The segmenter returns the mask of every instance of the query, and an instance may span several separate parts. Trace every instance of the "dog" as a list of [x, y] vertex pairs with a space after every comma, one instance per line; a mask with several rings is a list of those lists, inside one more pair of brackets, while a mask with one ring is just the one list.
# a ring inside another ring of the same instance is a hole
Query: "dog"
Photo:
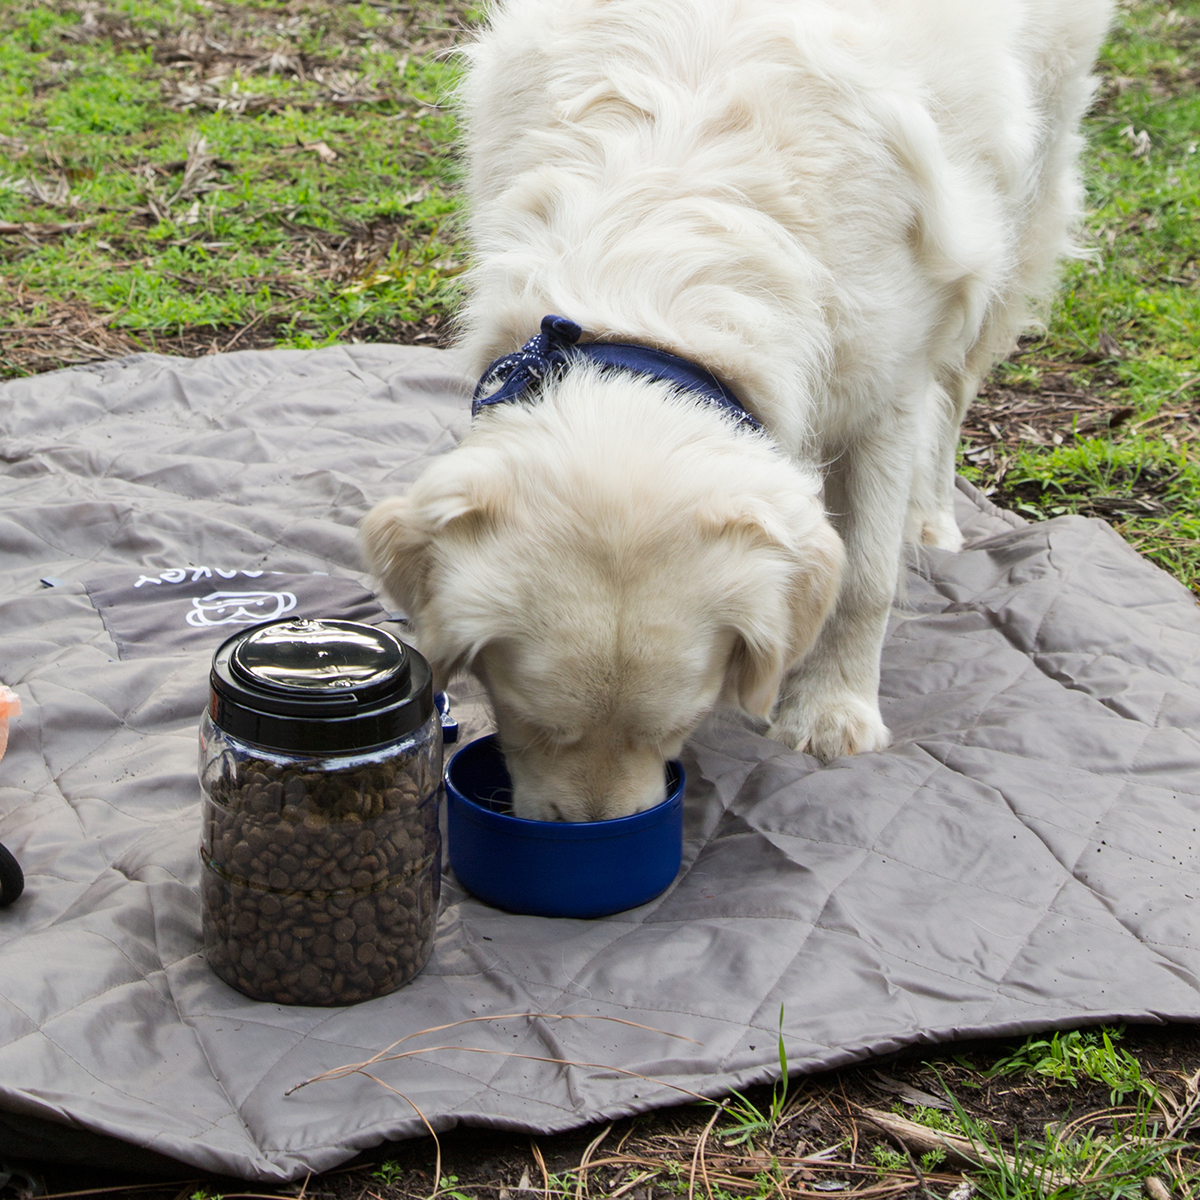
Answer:
[[962, 546], [952, 507], [958, 426], [982, 379], [1049, 293], [1079, 210], [1079, 124], [1093, 91], [1091, 66], [1110, 19], [1110, 0], [507, 0], [469, 47], [460, 97], [472, 259], [460, 318], [462, 347], [481, 382], [477, 415], [461, 446], [431, 463], [406, 495], [377, 504], [361, 526], [367, 563], [409, 613], [439, 681], [470, 668], [491, 698], [518, 816], [571, 821], [611, 818], [646, 809], [664, 797], [664, 764], [712, 709], [731, 704], [764, 721], [771, 738], [827, 761], [889, 745], [878, 702], [881, 647], [907, 541], [956, 551]]

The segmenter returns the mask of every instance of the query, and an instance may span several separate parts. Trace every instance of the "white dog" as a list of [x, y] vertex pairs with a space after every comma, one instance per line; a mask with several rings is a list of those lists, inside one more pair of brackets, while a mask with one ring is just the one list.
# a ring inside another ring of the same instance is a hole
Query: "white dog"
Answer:
[[[439, 678], [471, 667], [489, 690], [520, 815], [571, 820], [611, 817], [647, 808], [663, 796], [663, 763], [714, 706], [730, 702], [771, 721], [770, 736], [826, 760], [888, 745], [877, 697], [880, 650], [906, 539], [956, 550], [961, 543], [952, 508], [956, 428], [980, 381], [1049, 287], [1077, 210], [1078, 123], [1093, 91], [1088, 73], [1109, 17], [1109, 0], [505, 0], [471, 48], [463, 94], [473, 259], [463, 320], [464, 344], [478, 372], [535, 336], [547, 313], [569, 318], [487, 375], [482, 389], [514, 392], [512, 402], [483, 405], [461, 447], [432, 463], [406, 496], [377, 505], [363, 527], [368, 562], [411, 615]], [[654, 369], [612, 369], [570, 347], [576, 322], [584, 343], [626, 343], [668, 352], [717, 377], [695, 390]], [[766, 429], [762, 433], [704, 396], [730, 390]]]

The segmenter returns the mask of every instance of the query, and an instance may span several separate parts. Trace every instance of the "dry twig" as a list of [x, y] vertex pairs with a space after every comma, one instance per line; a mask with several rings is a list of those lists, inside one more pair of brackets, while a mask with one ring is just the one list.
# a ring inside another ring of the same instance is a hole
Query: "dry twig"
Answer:
[[542, 1174], [543, 1180], [543, 1192], [544, 1200], [550, 1200], [550, 1181], [549, 1174], [542, 1151], [535, 1140], [531, 1139], [530, 1143], [531, 1151]]
[[705, 1150], [707, 1142], [713, 1128], [725, 1109], [725, 1105], [723, 1101], [716, 1109], [697, 1141], [692, 1157], [688, 1188], [688, 1200], [694, 1200], [695, 1179], [698, 1161], [703, 1176], [705, 1189], [708, 1200], [713, 1200], [713, 1194], [705, 1160]]
[[576, 1200], [581, 1200], [588, 1192], [588, 1173], [591, 1156], [612, 1130], [614, 1122], [610, 1121], [606, 1127], [590, 1142], [584, 1151], [578, 1169], [578, 1174], [576, 1188]]

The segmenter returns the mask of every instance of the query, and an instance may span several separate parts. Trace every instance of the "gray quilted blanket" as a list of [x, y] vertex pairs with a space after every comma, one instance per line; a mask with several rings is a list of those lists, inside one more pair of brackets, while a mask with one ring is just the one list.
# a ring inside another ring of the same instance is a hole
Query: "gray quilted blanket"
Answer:
[[[0, 1151], [80, 1154], [110, 1139], [214, 1171], [274, 1182], [329, 1168], [384, 1140], [422, 1134], [418, 1108], [438, 1130], [459, 1124], [548, 1132], [773, 1078], [780, 1013], [791, 1068], [811, 1072], [907, 1045], [1100, 1021], [1200, 1020], [1200, 615], [1192, 597], [1100, 522], [1069, 517], [1025, 526], [963, 486], [959, 516], [970, 541], [962, 554], [929, 553], [913, 568], [885, 650], [882, 695], [893, 748], [821, 767], [728, 719], [708, 725], [689, 745], [685, 865], [673, 887], [645, 908], [597, 921], [555, 921], [494, 912], [446, 881], [434, 958], [419, 979], [393, 995], [346, 1009], [292, 1009], [249, 1001], [214, 978], [200, 951], [196, 729], [212, 647], [240, 623], [283, 611], [385, 616], [361, 570], [353, 529], [370, 504], [406, 484], [428, 457], [452, 447], [467, 418], [464, 385], [448, 352], [358, 345], [311, 352], [249, 352], [189, 361], [146, 356], [9, 383], [0, 390], [0, 676], [24, 704], [0, 768], [0, 836], [28, 873], [25, 896], [0, 914]], [[404, 1055], [373, 1068], [386, 1088], [358, 1073], [295, 1086], [403, 1040]], [[487, 721], [469, 686], [457, 697], [471, 733]]]

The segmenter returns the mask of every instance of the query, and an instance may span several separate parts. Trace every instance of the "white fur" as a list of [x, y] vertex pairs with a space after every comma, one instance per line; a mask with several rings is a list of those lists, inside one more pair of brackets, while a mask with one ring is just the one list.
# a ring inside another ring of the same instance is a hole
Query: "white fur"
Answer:
[[[1050, 283], [1077, 211], [1078, 122], [1091, 94], [1090, 66], [1109, 17], [1110, 0], [507, 0], [472, 46], [463, 95], [473, 253], [462, 337], [476, 370], [532, 337], [546, 312], [571, 317], [592, 339], [631, 340], [686, 356], [725, 379], [769, 430], [773, 445], [662, 385], [575, 367], [533, 403], [497, 407], [480, 416], [462, 447], [431, 466], [406, 497], [379, 505], [363, 527], [369, 562], [411, 613], [439, 673], [471, 665], [489, 687], [522, 814], [573, 819], [635, 811], [661, 796], [662, 764], [706, 712], [724, 699], [773, 717], [772, 736], [826, 759], [888, 744], [877, 701], [880, 647], [905, 539], [958, 549], [952, 502], [956, 428], [984, 373], [1007, 348]], [[846, 548], [843, 555], [820, 509], [823, 503]]]

